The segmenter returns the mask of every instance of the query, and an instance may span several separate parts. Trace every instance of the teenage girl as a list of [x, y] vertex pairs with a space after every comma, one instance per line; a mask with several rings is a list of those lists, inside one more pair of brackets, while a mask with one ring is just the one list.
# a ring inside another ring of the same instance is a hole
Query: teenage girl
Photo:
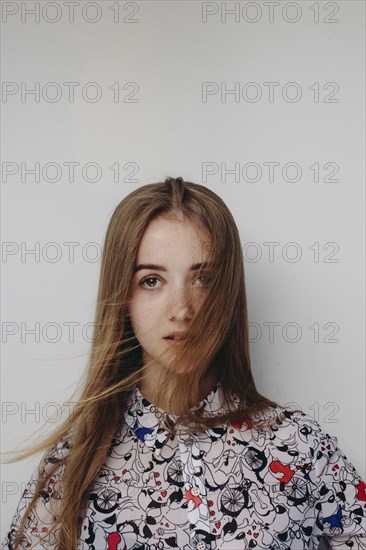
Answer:
[[350, 461], [337, 446], [337, 439], [325, 432], [313, 418], [298, 410], [288, 410], [257, 391], [250, 366], [247, 307], [242, 250], [238, 230], [232, 215], [221, 198], [205, 186], [169, 177], [166, 181], [138, 187], [118, 204], [111, 218], [104, 244], [93, 339], [88, 367], [73, 414], [47, 439], [18, 456], [17, 460], [41, 451], [45, 451], [19, 502], [12, 523], [2, 543], [2, 549], [112, 550], [219, 549], [316, 549], [323, 538], [331, 548], [366, 549], [365, 520], [366, 504], [365, 485]]

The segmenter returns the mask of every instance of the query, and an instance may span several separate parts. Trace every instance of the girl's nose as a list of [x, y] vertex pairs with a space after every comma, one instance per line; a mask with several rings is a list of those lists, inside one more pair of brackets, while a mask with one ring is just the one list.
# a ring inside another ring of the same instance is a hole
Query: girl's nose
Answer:
[[170, 299], [169, 305], [168, 309], [170, 318], [174, 318], [177, 320], [183, 320], [193, 315], [193, 308], [191, 290], [184, 287], [180, 287], [180, 288], [172, 292]]

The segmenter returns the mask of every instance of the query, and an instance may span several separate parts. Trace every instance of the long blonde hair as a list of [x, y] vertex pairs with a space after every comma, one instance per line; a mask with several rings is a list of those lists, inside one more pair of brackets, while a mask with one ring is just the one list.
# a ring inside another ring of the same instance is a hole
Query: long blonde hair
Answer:
[[[16, 462], [55, 445], [63, 438], [71, 438], [69, 453], [62, 463], [61, 503], [59, 512], [49, 533], [58, 527], [57, 550], [76, 550], [79, 533], [78, 517], [89, 487], [105, 459], [118, 424], [123, 417], [126, 400], [135, 386], [145, 377], [147, 365], [142, 365], [141, 347], [132, 330], [128, 312], [130, 287], [140, 242], [150, 221], [161, 215], [176, 215], [195, 223], [206, 231], [210, 238], [207, 243], [211, 268], [207, 297], [191, 323], [184, 346], [177, 348], [175, 361], [194, 366], [186, 371], [169, 371], [159, 384], [159, 395], [171, 395], [187, 433], [212, 428], [224, 422], [233, 422], [253, 415], [278, 404], [257, 392], [251, 369], [249, 351], [247, 307], [242, 249], [238, 230], [232, 215], [223, 201], [216, 193], [202, 185], [185, 181], [181, 178], [168, 178], [163, 182], [147, 184], [133, 191], [120, 202], [113, 212], [106, 234], [103, 250], [93, 336], [88, 367], [82, 385], [81, 395], [72, 413], [53, 434], [8, 462]], [[213, 371], [221, 385], [229, 408], [233, 392], [239, 399], [239, 405], [220, 416], [208, 417], [193, 409], [198, 400], [202, 380], [209, 371]], [[43, 488], [61, 463], [56, 463], [38, 480], [35, 493], [20, 524], [14, 548], [19, 548], [27, 516], [34, 506]]]

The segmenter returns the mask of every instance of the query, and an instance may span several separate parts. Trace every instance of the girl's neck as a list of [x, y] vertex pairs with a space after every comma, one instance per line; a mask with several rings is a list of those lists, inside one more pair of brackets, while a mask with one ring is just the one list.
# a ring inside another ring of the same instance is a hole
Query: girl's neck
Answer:
[[[157, 376], [151, 376], [150, 378], [146, 378], [140, 381], [138, 385], [139, 390], [142, 395], [147, 401], [153, 405], [157, 405]], [[199, 402], [207, 396], [213, 389], [217, 381], [216, 374], [211, 370], [201, 385], [201, 389], [199, 393]], [[177, 411], [173, 410], [168, 410], [169, 406], [169, 398], [168, 396], [158, 405], [160, 409], [173, 414], [177, 414]]]

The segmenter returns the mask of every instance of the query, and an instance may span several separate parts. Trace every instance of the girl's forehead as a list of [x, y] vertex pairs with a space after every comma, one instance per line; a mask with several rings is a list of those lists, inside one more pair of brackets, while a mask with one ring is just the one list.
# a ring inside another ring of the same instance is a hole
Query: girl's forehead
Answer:
[[141, 246], [165, 246], [174, 245], [179, 242], [189, 244], [202, 246], [202, 243], [206, 243], [211, 240], [208, 232], [203, 226], [196, 222], [187, 219], [181, 220], [170, 218], [160, 217], [151, 221], [144, 233], [141, 243]]
[[189, 266], [204, 262], [206, 262], [211, 251], [211, 241], [205, 233], [194, 227], [184, 226], [176, 227], [171, 229], [170, 226], [162, 226], [157, 224], [155, 228], [152, 227], [150, 231], [145, 234], [141, 242], [137, 253], [136, 264], [149, 264], [154, 265], [167, 266], [172, 264], [176, 265]]
[[167, 265], [171, 263], [178, 265], [195, 264], [207, 261], [210, 250], [210, 246], [206, 243], [198, 240], [191, 243], [177, 241], [179, 242], [170, 241], [168, 242], [161, 241], [147, 246], [141, 245], [138, 251], [136, 264], [140, 265], [155, 265]]

